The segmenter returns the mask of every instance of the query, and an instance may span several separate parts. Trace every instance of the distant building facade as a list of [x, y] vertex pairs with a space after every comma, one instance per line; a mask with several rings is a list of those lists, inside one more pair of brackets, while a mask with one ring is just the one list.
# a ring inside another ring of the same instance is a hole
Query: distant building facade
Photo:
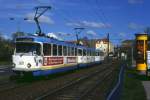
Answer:
[[114, 46], [110, 41], [109, 43], [107, 39], [97, 39], [95, 44], [95, 48], [100, 51], [104, 53], [105, 57], [107, 55], [108, 51], [108, 42], [109, 44], [109, 53], [114, 53]]

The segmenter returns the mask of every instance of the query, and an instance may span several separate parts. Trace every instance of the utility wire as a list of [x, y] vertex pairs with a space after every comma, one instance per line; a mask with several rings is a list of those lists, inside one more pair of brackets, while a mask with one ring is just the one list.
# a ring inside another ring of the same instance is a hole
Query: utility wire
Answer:
[[[56, 14], [57, 12], [59, 17], [60, 15], [62, 19], [63, 18], [64, 21], [69, 23], [70, 22], [74, 22], [74, 20], [73, 20], [71, 15], [68, 14], [68, 11], [66, 15], [64, 11], [59, 9], [58, 11], [56, 7], [55, 6], [54, 8], [55, 4], [53, 0], [51, 0], [50, 4], [52, 5], [53, 12], [54, 10]], [[38, 0], [35, 0], [40, 2], [38, 3], [44, 4], [42, 3]]]
[[107, 21], [108, 23], [108, 19], [105, 14], [101, 7], [101, 6], [98, 0], [95, 0], [95, 4], [97, 7], [99, 11], [102, 15], [106, 23]]
[[[88, 0], [84, 0], [86, 3], [87, 4], [90, 6], [91, 10], [90, 8], [91, 12], [92, 12], [94, 13], [89, 15], [91, 16], [94, 15], [99, 21], [105, 24], [105, 19], [104, 21], [102, 17], [96, 10], [95, 8], [94, 10], [94, 6], [92, 6], [91, 2]], [[90, 4], [91, 5], [89, 5], [89, 4]], [[93, 18], [94, 18], [94, 17], [93, 16]]]

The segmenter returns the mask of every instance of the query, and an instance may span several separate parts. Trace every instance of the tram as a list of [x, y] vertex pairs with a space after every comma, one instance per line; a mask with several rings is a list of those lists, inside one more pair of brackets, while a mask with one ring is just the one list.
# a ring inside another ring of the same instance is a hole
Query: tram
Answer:
[[56, 73], [62, 72], [79, 68], [86, 67], [93, 64], [99, 63], [102, 61], [100, 55], [99, 51], [96, 51], [95, 48], [89, 48], [84, 46], [66, 42], [57, 40], [52, 38], [48, 38], [41, 30], [38, 19], [39, 19], [41, 15], [45, 13], [48, 9], [51, 9], [51, 7], [47, 6], [37, 6], [39, 7], [35, 7], [36, 12], [35, 13], [34, 19], [37, 25], [38, 30], [37, 31], [37, 36], [24, 36], [16, 38], [15, 45], [16, 43], [16, 45], [12, 60], [13, 60], [13, 66], [14, 66], [12, 70], [16, 73], [19, 74], [31, 73], [34, 76], [46, 75]]
[[93, 48], [89, 48], [84, 46], [78, 45], [71, 43], [66, 42], [57, 40], [52, 38], [48, 38], [43, 36], [24, 36], [16, 38], [15, 44], [16, 44], [15, 50], [13, 56], [13, 67], [14, 65], [13, 71], [17, 73], [17, 74], [21, 74], [30, 73], [34, 76], [46, 75], [56, 73], [62, 72], [79, 68], [86, 67], [93, 64], [100, 63], [101, 63], [102, 59], [101, 61], [100, 53]]

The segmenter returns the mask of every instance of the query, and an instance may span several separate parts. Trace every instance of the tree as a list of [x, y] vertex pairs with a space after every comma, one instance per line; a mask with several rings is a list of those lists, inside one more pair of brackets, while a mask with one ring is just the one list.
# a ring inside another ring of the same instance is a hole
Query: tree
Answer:
[[2, 35], [1, 33], [0, 36], [0, 62], [7, 61], [9, 61], [10, 62], [12, 57], [11, 57], [13, 53], [14, 47], [13, 49], [13, 44], [9, 39], [5, 39]]
[[22, 32], [16, 32], [12, 34], [12, 38], [13, 42], [18, 36], [26, 36], [26, 33]]

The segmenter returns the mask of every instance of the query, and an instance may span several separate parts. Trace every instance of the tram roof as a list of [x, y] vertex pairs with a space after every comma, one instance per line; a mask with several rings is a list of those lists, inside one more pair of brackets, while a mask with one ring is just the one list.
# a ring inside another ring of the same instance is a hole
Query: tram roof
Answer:
[[62, 41], [55, 39], [46, 37], [34, 36], [21, 36], [17, 38], [16, 37], [16, 42], [28, 42], [26, 41], [30, 42], [28, 41], [36, 42], [49, 43], [60, 45], [73, 47], [77, 47], [82, 49], [95, 50], [95, 48], [89, 48], [85, 46], [80, 45], [76, 45], [76, 44], [64, 41]]

